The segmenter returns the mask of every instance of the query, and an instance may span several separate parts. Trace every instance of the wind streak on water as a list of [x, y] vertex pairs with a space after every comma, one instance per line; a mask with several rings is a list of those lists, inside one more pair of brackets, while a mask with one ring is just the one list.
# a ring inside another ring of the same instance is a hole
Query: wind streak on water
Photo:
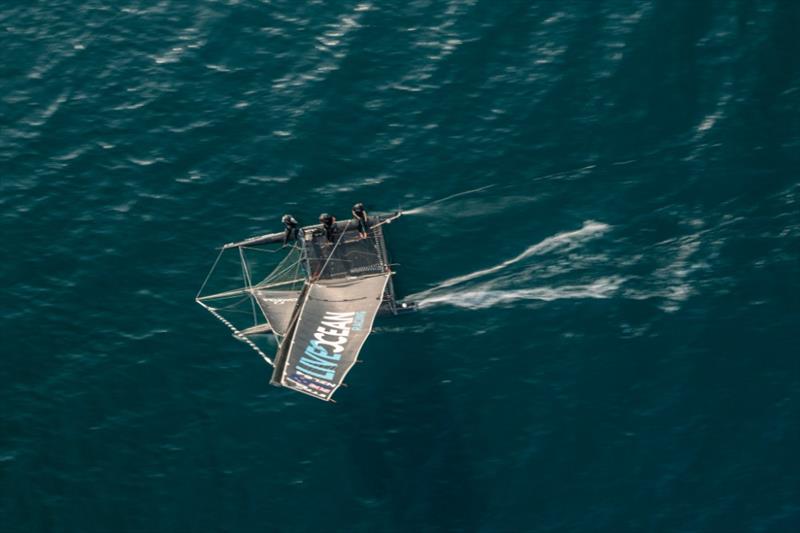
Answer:
[[490, 280], [470, 288], [445, 290], [473, 280], [502, 271], [513, 265], [533, 256], [545, 254], [557, 250], [568, 251], [588, 240], [595, 238], [606, 233], [611, 226], [600, 222], [586, 221], [581, 229], [573, 231], [556, 234], [530, 246], [517, 256], [490, 267], [448, 279], [429, 289], [409, 296], [409, 300], [416, 300], [421, 307], [437, 304], [449, 304], [463, 307], [483, 308], [502, 303], [523, 299], [555, 300], [561, 298], [607, 298], [614, 294], [623, 281], [617, 277], [603, 278], [589, 284], [567, 285], [560, 287], [547, 287], [497, 288], [497, 280]]

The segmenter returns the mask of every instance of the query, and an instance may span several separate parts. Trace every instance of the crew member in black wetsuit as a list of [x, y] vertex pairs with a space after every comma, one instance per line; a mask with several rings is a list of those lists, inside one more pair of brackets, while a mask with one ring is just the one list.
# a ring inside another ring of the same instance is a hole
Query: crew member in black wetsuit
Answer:
[[288, 244], [291, 241], [297, 240], [299, 234], [299, 230], [298, 221], [290, 214], [285, 214], [281, 220], [285, 228], [283, 243], [284, 246]]
[[368, 221], [368, 216], [362, 203], [356, 203], [352, 208], [352, 214], [356, 221], [359, 234], [362, 239], [367, 238], [368, 234], [367, 233], [369, 228]]
[[322, 213], [319, 218], [319, 220], [323, 227], [328, 242], [333, 243], [335, 240], [335, 217], [326, 213]]

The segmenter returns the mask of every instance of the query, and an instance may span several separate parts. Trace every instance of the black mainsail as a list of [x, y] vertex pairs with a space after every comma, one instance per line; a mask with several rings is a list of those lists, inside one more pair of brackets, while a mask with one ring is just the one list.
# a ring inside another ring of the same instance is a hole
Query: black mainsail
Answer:
[[281, 385], [328, 401], [341, 385], [346, 375], [356, 362], [358, 355], [372, 328], [373, 323], [383, 300], [383, 296], [390, 274], [386, 273], [356, 278], [324, 280], [311, 284], [300, 307], [294, 332], [285, 350], [286, 356], [282, 367], [275, 366], [280, 376], [277, 380]]

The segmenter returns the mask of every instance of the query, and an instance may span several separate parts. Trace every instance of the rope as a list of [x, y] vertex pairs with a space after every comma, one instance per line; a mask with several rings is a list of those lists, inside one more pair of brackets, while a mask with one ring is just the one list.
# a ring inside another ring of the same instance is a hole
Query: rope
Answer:
[[[243, 248], [239, 247], [239, 253], [241, 264], [243, 277], [246, 287], [248, 291], [252, 291], [252, 283], [247, 261], [245, 255]], [[254, 326], [258, 324], [257, 312], [254, 298], [250, 297], [250, 301], [252, 309], [252, 314]]]
[[213, 309], [218, 311], [223, 310], [229, 310], [237, 312], [242, 312], [236, 309], [236, 308], [240, 307], [245, 302], [250, 299], [249, 294], [243, 298], [239, 299], [239, 300], [227, 305], [213, 307]]
[[325, 262], [317, 277], [321, 276], [327, 266], [338, 246], [345, 234], [348, 229], [352, 219], [350, 219], [345, 226], [335, 244], [329, 255]]
[[216, 259], [207, 275], [196, 296], [196, 298], [199, 298], [203, 291], [211, 276], [216, 268], [217, 265], [220, 260], [223, 253], [224, 253], [224, 249], [221, 249]]
[[213, 309], [197, 299], [199, 304], [205, 308], [231, 330], [236, 338], [246, 343], [262, 357], [270, 366], [274, 366], [273, 361], [253, 342], [242, 333], [230, 322]]
[[[260, 286], [265, 283], [267, 283], [275, 279], [279, 278], [286, 273], [297, 264], [299, 263], [299, 260], [293, 263], [281, 268], [281, 264], [261, 282], [258, 285]], [[282, 270], [278, 270], [279, 267]]]
[[282, 252], [284, 247], [278, 248], [274, 250], [271, 250], [260, 248], [251, 247], [251, 246], [242, 245], [237, 248], [244, 249], [265, 253], [277, 253]]
[[[319, 273], [318, 277], [324, 272], [329, 260], [341, 241], [349, 226], [350, 222], [348, 219], [347, 224], [337, 240], [327, 259]], [[294, 313], [290, 322], [286, 329], [286, 333], [290, 332], [300, 317], [301, 312], [299, 311]], [[311, 280], [307, 280], [305, 290], [310, 291], [309, 286], [314, 282]], [[278, 351], [281, 349], [283, 342], [281, 342]], [[303, 305], [299, 302], [300, 308], [301, 310]], [[308, 296], [308, 292], [306, 292], [306, 299]]]

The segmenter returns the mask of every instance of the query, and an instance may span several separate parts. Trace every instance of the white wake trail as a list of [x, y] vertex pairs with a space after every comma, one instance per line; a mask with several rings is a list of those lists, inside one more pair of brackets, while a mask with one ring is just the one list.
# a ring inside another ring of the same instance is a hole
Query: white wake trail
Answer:
[[588, 220], [577, 230], [559, 233], [530, 246], [513, 258], [501, 262], [493, 266], [448, 279], [431, 288], [407, 297], [422, 307], [441, 305], [449, 305], [472, 309], [481, 309], [522, 300], [536, 300], [549, 301], [568, 298], [608, 298], [616, 294], [624, 279], [615, 276], [602, 278], [587, 284], [577, 284], [552, 287], [508, 287], [519, 278], [511, 277], [489, 279], [480, 283], [464, 287], [458, 287], [467, 282], [500, 272], [528, 258], [556, 251], [569, 251], [589, 240], [601, 236], [610, 230], [610, 226], [604, 223]]
[[491, 267], [448, 279], [434, 287], [407, 297], [411, 300], [423, 301], [433, 294], [450, 287], [491, 274], [498, 272], [529, 257], [546, 253], [562, 247], [568, 250], [587, 240], [603, 234], [611, 228], [608, 224], [592, 221], [585, 221], [582, 229], [557, 234], [547, 238], [538, 243], [531, 246], [518, 255]]
[[420, 307], [426, 307], [438, 305], [449, 305], [471, 309], [482, 309], [522, 300], [532, 300], [551, 301], [563, 299], [605, 299], [614, 296], [623, 282], [622, 278], [614, 277], [608, 277], [599, 279], [589, 284], [567, 285], [559, 287], [542, 287], [502, 290], [488, 288], [456, 291], [444, 293], [423, 298], [417, 302]]

